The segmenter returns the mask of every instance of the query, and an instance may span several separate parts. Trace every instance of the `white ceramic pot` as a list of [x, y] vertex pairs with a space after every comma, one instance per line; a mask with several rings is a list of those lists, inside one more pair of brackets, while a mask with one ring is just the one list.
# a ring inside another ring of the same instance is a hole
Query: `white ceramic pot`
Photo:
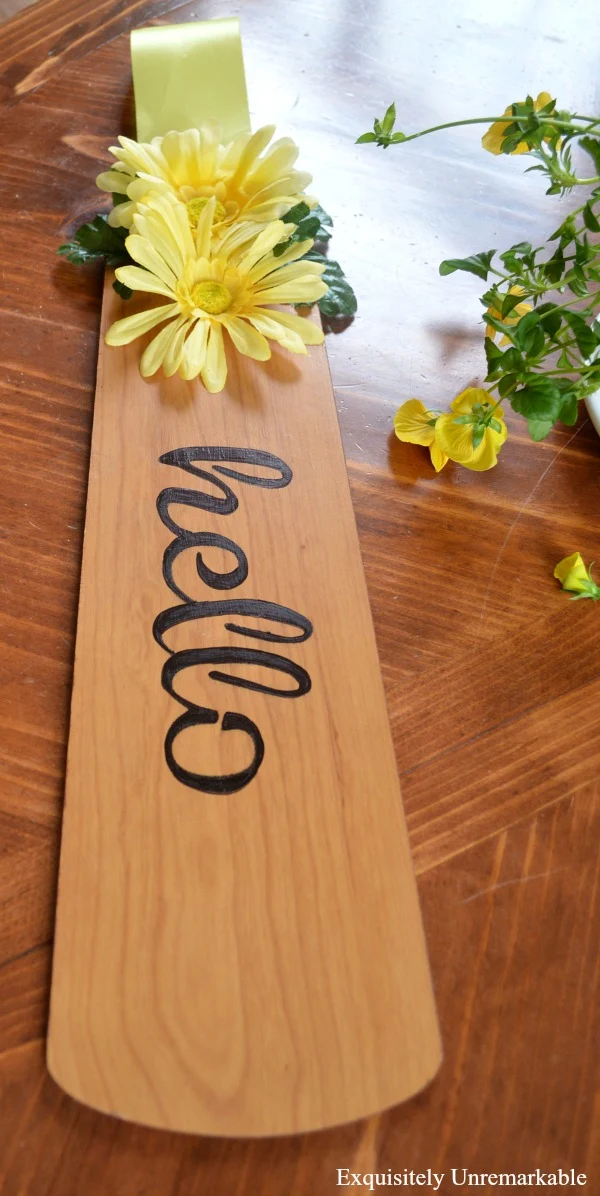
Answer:
[[594, 426], [600, 436], [600, 390], [599, 390], [585, 400], [588, 412]]

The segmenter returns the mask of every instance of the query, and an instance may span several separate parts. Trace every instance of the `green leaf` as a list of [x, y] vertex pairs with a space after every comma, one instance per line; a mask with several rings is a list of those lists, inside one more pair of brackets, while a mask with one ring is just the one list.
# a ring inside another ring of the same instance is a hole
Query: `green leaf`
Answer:
[[485, 321], [486, 325], [489, 325], [502, 334], [507, 336], [509, 339], [513, 339], [516, 325], [509, 325], [505, 324], [500, 320], [495, 317], [488, 311], [485, 316]]
[[600, 222], [596, 219], [592, 207], [592, 203], [588, 202], [583, 209], [583, 223], [590, 232], [600, 232]]
[[283, 218], [284, 224], [296, 224], [295, 228], [286, 241], [280, 242], [273, 248], [274, 258], [282, 255], [290, 245], [307, 239], [318, 240], [328, 240], [332, 234], [322, 221], [328, 221], [330, 226], [332, 225], [331, 218], [321, 208], [311, 210], [307, 203], [301, 202], [287, 212]]
[[363, 134], [356, 139], [355, 144], [373, 143], [377, 141], [377, 137], [375, 133], [370, 131]]
[[472, 441], [473, 449], [478, 448], [481, 443], [483, 439], [485, 429], [483, 425], [478, 425], [473, 428], [472, 437]]
[[562, 423], [568, 426], [572, 426], [577, 422], [578, 414], [578, 401], [576, 393], [571, 391], [564, 395], [559, 417]]
[[598, 338], [592, 329], [578, 313], [565, 309], [563, 314], [565, 321], [569, 326], [572, 332], [582, 356], [585, 360], [591, 357], [598, 345]]
[[524, 301], [524, 296], [519, 293], [508, 293], [504, 295], [501, 310], [502, 317], [508, 316], [514, 308]]
[[563, 348], [558, 359], [557, 363], [557, 367], [560, 369], [570, 371], [573, 367], [572, 363], [569, 358], [566, 349]]
[[498, 391], [501, 398], [507, 397], [510, 394], [515, 391], [519, 380], [516, 373], [506, 373], [501, 379], [498, 385]]
[[538, 325], [537, 327], [533, 328], [528, 336], [527, 341], [526, 356], [531, 359], [539, 356], [543, 352], [546, 342], [544, 332], [542, 327]]
[[579, 138], [578, 143], [592, 159], [597, 173], [600, 175], [600, 138], [589, 136], [583, 136]]
[[407, 135], [400, 131], [396, 131], [391, 138], [392, 143], [397, 143], [405, 141], [407, 139]]
[[529, 378], [526, 385], [514, 393], [511, 399], [511, 403], [514, 409], [530, 419], [554, 422], [558, 417], [562, 401], [561, 391], [549, 379], [539, 375], [534, 375]]
[[562, 314], [555, 304], [549, 303], [541, 305], [536, 309], [540, 318], [540, 322], [547, 336], [554, 339], [560, 329], [562, 322]]
[[128, 230], [124, 228], [114, 228], [109, 225], [105, 215], [98, 215], [90, 222], [81, 226], [76, 232], [72, 240], [60, 246], [57, 252], [75, 264], [82, 264], [103, 259], [107, 265], [115, 267], [129, 263], [131, 260], [125, 246], [125, 240], [128, 235]]
[[513, 337], [517, 345], [526, 353], [530, 353], [531, 349], [537, 338], [536, 334], [539, 327], [540, 319], [538, 313], [534, 310], [524, 315], [513, 328]]
[[355, 294], [338, 262], [327, 259], [321, 254], [314, 250], [310, 250], [302, 260], [310, 260], [325, 264], [325, 270], [322, 276], [329, 289], [327, 293], [317, 302], [322, 314], [330, 318], [353, 316], [357, 309], [357, 302]]
[[383, 134], [387, 135], [391, 134], [395, 123], [396, 113], [395, 103], [393, 101], [388, 108], [381, 123], [381, 130]]
[[112, 193], [112, 198], [113, 206], [117, 206], [121, 204], [129, 201], [129, 197], [127, 194], [117, 193]]
[[301, 201], [286, 212], [282, 219], [284, 223], [297, 224], [305, 218], [310, 215], [311, 211], [310, 207], [305, 201]]
[[542, 441], [549, 433], [553, 426], [553, 420], [533, 419], [528, 419], [528, 430], [533, 441]]
[[488, 368], [488, 375], [495, 373], [498, 368], [501, 368], [501, 363], [504, 355], [491, 338], [486, 336], [484, 339], [484, 346]]
[[112, 284], [115, 292], [124, 300], [129, 300], [133, 294], [133, 290], [128, 287], [117, 279], [115, 279]]
[[309, 211], [312, 218], [318, 217], [319, 221], [319, 228], [315, 239], [320, 242], [326, 242], [331, 238], [333, 229], [333, 221], [330, 215], [318, 204]]
[[543, 264], [542, 269], [545, 277], [549, 282], [554, 283], [558, 282], [562, 276], [565, 266], [564, 256], [561, 249], [558, 249], [547, 262]]
[[522, 367], [523, 363], [520, 351], [516, 347], [512, 346], [504, 352], [502, 359], [502, 364], [503, 372], [518, 370]]
[[471, 273], [487, 281], [488, 274], [491, 262], [496, 250], [492, 250], [478, 253], [464, 259], [448, 259], [442, 262], [439, 267], [439, 271], [440, 275], [445, 276], [457, 271], [462, 271]]

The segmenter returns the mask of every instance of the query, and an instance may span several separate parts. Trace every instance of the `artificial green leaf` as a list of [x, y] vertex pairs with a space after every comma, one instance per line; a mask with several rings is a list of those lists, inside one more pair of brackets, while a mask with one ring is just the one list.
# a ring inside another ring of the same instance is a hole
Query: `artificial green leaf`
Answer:
[[338, 262], [330, 260], [313, 248], [300, 260], [312, 260], [326, 265], [322, 278], [329, 288], [326, 294], [317, 302], [322, 314], [330, 318], [352, 316], [357, 312], [357, 302], [355, 294]]
[[121, 204], [129, 201], [129, 197], [127, 194], [117, 193], [112, 193], [112, 198], [113, 206], [117, 206]]
[[549, 433], [553, 426], [553, 420], [535, 419], [528, 419], [528, 431], [533, 441], [542, 441]]
[[326, 242], [331, 238], [333, 229], [333, 221], [330, 215], [318, 204], [309, 211], [312, 218], [318, 217], [319, 221], [319, 227], [315, 239], [320, 242]]
[[471, 273], [487, 281], [488, 274], [491, 262], [496, 250], [492, 250], [478, 253], [470, 256], [464, 259], [448, 259], [442, 262], [439, 267], [439, 271], [440, 275], [445, 276], [457, 271], [463, 271]]
[[311, 211], [310, 207], [305, 201], [301, 201], [287, 211], [287, 213], [282, 217], [283, 223], [297, 224], [305, 218], [310, 215]]
[[134, 291], [117, 279], [115, 279], [112, 284], [115, 291], [122, 299], [127, 300], [131, 298]]
[[[280, 242], [273, 247], [273, 257], [280, 257], [290, 245], [308, 239], [329, 239], [331, 233], [325, 230], [325, 238], [320, 237], [322, 225], [321, 216], [310, 209], [306, 203], [301, 202], [287, 212], [283, 219], [285, 224], [296, 224], [295, 228], [286, 241]], [[323, 216], [330, 220], [327, 214], [323, 212]]]
[[106, 215], [98, 215], [90, 222], [81, 226], [76, 232], [72, 240], [60, 246], [57, 252], [75, 264], [84, 264], [92, 261], [103, 260], [110, 266], [126, 265], [131, 260], [125, 246], [125, 240], [128, 235], [128, 230], [124, 228], [114, 228], [108, 224]]

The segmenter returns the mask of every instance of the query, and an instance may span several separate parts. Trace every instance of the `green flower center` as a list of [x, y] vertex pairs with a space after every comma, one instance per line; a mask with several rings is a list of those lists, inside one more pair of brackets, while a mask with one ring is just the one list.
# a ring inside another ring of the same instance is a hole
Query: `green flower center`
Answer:
[[232, 296], [229, 290], [222, 283], [214, 281], [204, 281], [195, 284], [191, 289], [190, 296], [193, 305], [200, 308], [210, 314], [217, 315], [226, 311], [232, 300]]
[[[197, 228], [198, 224], [202, 212], [208, 201], [208, 197], [197, 197], [185, 203], [190, 227], [194, 232]], [[220, 201], [216, 201], [214, 221], [217, 222], [222, 221], [226, 216], [226, 209]]]

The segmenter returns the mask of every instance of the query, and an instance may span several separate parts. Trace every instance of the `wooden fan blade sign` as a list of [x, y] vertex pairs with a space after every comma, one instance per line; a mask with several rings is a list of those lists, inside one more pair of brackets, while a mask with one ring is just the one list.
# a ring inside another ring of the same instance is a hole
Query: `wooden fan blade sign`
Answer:
[[[226, 390], [217, 396], [177, 377], [145, 380], [139, 375], [139, 344], [112, 350], [101, 341], [89, 481], [70, 731], [48, 1048], [49, 1071], [66, 1092], [97, 1109], [151, 1126], [211, 1135], [258, 1136], [313, 1130], [365, 1116], [409, 1097], [429, 1082], [440, 1062], [440, 1045], [422, 927], [367, 594], [325, 351], [293, 359], [281, 349], [265, 364], [231, 352]], [[101, 331], [130, 310], [106, 280]]]

